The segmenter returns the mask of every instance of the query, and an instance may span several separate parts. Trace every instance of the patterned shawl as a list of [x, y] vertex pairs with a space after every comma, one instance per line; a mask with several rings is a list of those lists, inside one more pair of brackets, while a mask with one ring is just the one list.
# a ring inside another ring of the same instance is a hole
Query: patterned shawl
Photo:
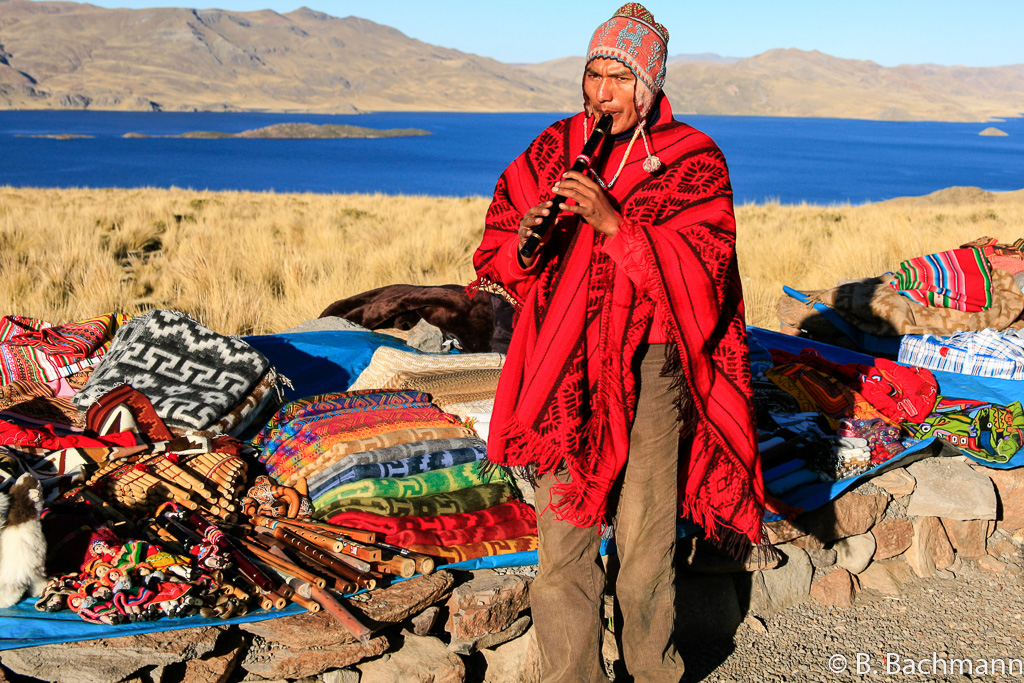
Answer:
[[[603, 252], [604, 235], [564, 214], [531, 277], [521, 283], [502, 283], [502, 248], [517, 239], [518, 224], [525, 210], [550, 196], [549, 188], [579, 154], [584, 142], [584, 114], [552, 124], [500, 177], [487, 216], [484, 238], [474, 257], [479, 286], [505, 285], [522, 304], [497, 392], [488, 444], [488, 460], [504, 466], [535, 466], [541, 474], [566, 465], [573, 481], [556, 488], [552, 508], [560, 518], [582, 527], [607, 522], [608, 497], [628, 455], [628, 435], [635, 415], [637, 388], [630, 366], [650, 324], [656, 300], [666, 313], [671, 353], [665, 369], [676, 377], [680, 395], [692, 397], [694, 438], [681, 441], [680, 511], [704, 527], [708, 537], [741, 547], [741, 537], [760, 542], [763, 510], [763, 484], [756, 447], [741, 287], [735, 257], [735, 228], [731, 188], [723, 155], [708, 136], [674, 119], [664, 96], [649, 140], [665, 167], [653, 177], [642, 170], [643, 153], [631, 155], [611, 193], [624, 218], [617, 237], [626, 240], [627, 266], [644, 273], [642, 285], [637, 285]], [[603, 163], [609, 178], [622, 158], [627, 141], [617, 140]]]

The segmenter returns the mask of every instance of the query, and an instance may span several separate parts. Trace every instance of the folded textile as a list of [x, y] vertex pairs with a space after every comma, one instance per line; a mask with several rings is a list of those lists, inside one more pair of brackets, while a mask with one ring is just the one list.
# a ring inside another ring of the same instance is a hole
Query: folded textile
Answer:
[[501, 477], [500, 470], [492, 469], [484, 471], [476, 460], [441, 469], [403, 477], [364, 479], [337, 486], [325, 492], [313, 501], [316, 507], [324, 507], [336, 501], [341, 501], [347, 498], [368, 497], [399, 498], [409, 498], [457, 491], [492, 482]]
[[434, 402], [443, 407], [447, 403], [471, 402], [489, 399], [493, 401], [501, 371], [495, 367], [494, 369], [481, 369], [459, 370], [440, 374], [428, 375], [400, 372], [394, 380], [402, 389], [422, 391], [431, 395]]
[[23, 446], [53, 450], [72, 447], [136, 446], [136, 440], [135, 435], [129, 432], [114, 433], [98, 437], [93, 437], [80, 434], [58, 434], [49, 426], [37, 428], [17, 424], [9, 420], [0, 419], [0, 445], [17, 446]]
[[80, 409], [86, 409], [101, 396], [120, 384], [128, 384], [145, 395], [168, 427], [184, 430], [208, 430], [243, 400], [269, 369], [269, 363], [264, 356], [242, 340], [217, 334], [182, 314], [164, 310], [153, 310], [133, 319], [119, 329], [103, 363], [95, 369], [86, 386], [74, 396], [73, 401]]
[[804, 292], [810, 299], [810, 304], [803, 304], [787, 296], [780, 298], [777, 312], [781, 323], [786, 327], [802, 329], [808, 321], [820, 316], [814, 310], [813, 303], [822, 303], [832, 308], [846, 321], [866, 333], [881, 336], [895, 336], [911, 334], [929, 334], [944, 335], [963, 330], [1005, 329], [1015, 322], [1024, 310], [1024, 294], [1009, 272], [999, 269], [991, 271], [992, 304], [986, 310], [970, 312], [936, 306], [922, 306], [901, 295], [890, 286], [896, 277], [888, 275], [845, 284], [829, 289]]
[[392, 462], [396, 462], [430, 454], [469, 448], [486, 448], [486, 444], [479, 437], [470, 437], [416, 440], [366, 451], [351, 453], [341, 458], [309, 478], [307, 483], [312, 496], [319, 495], [326, 484], [349, 468], [361, 465], [375, 465]]
[[938, 384], [931, 372], [925, 368], [903, 366], [886, 359], [877, 358], [872, 365], [861, 364], [856, 366], [860, 373], [856, 381], [855, 386], [869, 403], [893, 422], [909, 421], [914, 423], [933, 409], [938, 396]]
[[284, 380], [272, 366], [264, 374], [247, 395], [217, 421], [202, 431], [212, 435], [225, 434], [233, 436], [237, 436], [246, 431], [257, 417], [281, 404], [283, 393], [280, 386]]
[[530, 535], [504, 540], [486, 541], [453, 546], [442, 546], [413, 544], [407, 547], [411, 551], [443, 558], [450, 563], [460, 562], [481, 557], [536, 550], [538, 539], [536, 535]]
[[464, 349], [471, 352], [491, 351], [495, 326], [494, 313], [489, 295], [482, 295], [469, 299], [461, 285], [426, 286], [403, 284], [395, 284], [382, 287], [334, 302], [323, 311], [319, 317], [336, 316], [353, 321], [370, 329], [395, 328], [409, 330], [421, 319], [458, 338]]
[[70, 396], [85, 384], [93, 368], [89, 367], [66, 377], [47, 382], [38, 381], [18, 380], [0, 386], [0, 417], [37, 424], [56, 424], [79, 428], [84, 427], [85, 415], [71, 403]]
[[895, 281], [892, 285], [900, 294], [923, 305], [937, 306], [970, 312], [986, 310], [992, 304], [991, 285], [991, 266], [983, 251], [978, 248], [961, 248], [904, 260], [895, 272]]
[[912, 426], [913, 434], [918, 439], [941, 437], [952, 445], [982, 460], [997, 463], [1007, 463], [1024, 445], [1024, 411], [1019, 400], [1004, 406], [976, 400], [941, 397], [934, 410], [923, 422]]
[[801, 410], [817, 409], [825, 415], [833, 428], [838, 428], [840, 418], [864, 419], [882, 418], [894, 424], [906, 421], [915, 422], [932, 410], [938, 395], [937, 381], [929, 370], [916, 367], [906, 367], [885, 359], [874, 359], [874, 365], [853, 363], [841, 364], [826, 360], [813, 350], [806, 349], [799, 356], [780, 350], [772, 351], [776, 366], [765, 373], [767, 377], [799, 400]]
[[415, 391], [391, 391], [365, 390], [352, 392], [335, 392], [307, 397], [291, 401], [281, 407], [261, 430], [252, 440], [252, 444], [255, 448], [264, 449], [270, 444], [278, 441], [277, 436], [294, 420], [299, 420], [320, 415], [327, 415], [342, 411], [362, 409], [377, 409], [413, 405], [429, 405], [431, 396]]
[[431, 516], [454, 513], [475, 512], [515, 499], [516, 493], [512, 485], [502, 481], [482, 485], [457, 491], [410, 498], [344, 498], [314, 511], [314, 518], [325, 520], [332, 524], [338, 524], [334, 520], [338, 513], [352, 511], [361, 511], [392, 516]]
[[500, 369], [504, 363], [505, 355], [497, 353], [428, 354], [396, 349], [382, 346], [375, 351], [370, 363], [349, 387], [349, 391], [364, 389], [396, 389], [413, 376], [428, 376], [477, 369]]
[[327, 420], [343, 425], [345, 420], [358, 418], [357, 414], [361, 413], [421, 408], [436, 411], [428, 395], [420, 392], [375, 392], [357, 392], [352, 395], [343, 393], [294, 401], [283, 408], [276, 414], [253, 440], [253, 445], [263, 450], [266, 457], [270, 457], [277, 449], [304, 430], [315, 429], [326, 429]]
[[108, 349], [117, 329], [129, 318], [121, 314], [110, 313], [81, 321], [56, 325], [41, 320], [13, 315], [0, 318], [0, 385], [15, 381], [47, 382], [71, 375], [97, 363]]
[[959, 246], [962, 248], [981, 248], [991, 265], [995, 268], [1001, 268], [1013, 274], [1024, 272], [1024, 238], [1018, 239], [1011, 244], [1002, 244], [995, 238], [985, 236]]
[[937, 370], [972, 375], [1017, 380], [1024, 379], [1024, 333], [1018, 330], [1002, 330], [987, 329], [978, 331], [958, 332], [949, 337], [943, 338], [932, 335], [906, 335], [901, 341], [898, 359], [900, 363]]
[[487, 459], [485, 446], [465, 448], [439, 451], [395, 461], [359, 464], [337, 471], [330, 477], [324, 478], [319, 476], [311, 478], [308, 483], [310, 496], [315, 499], [327, 494], [330, 490], [342, 485], [367, 479], [375, 479], [405, 477]]
[[798, 401], [800, 410], [804, 412], [816, 411], [824, 415], [833, 429], [837, 428], [842, 418], [855, 418], [860, 419], [881, 417], [881, 415], [861, 394], [839, 379], [823, 369], [816, 368], [804, 362], [778, 360], [774, 368], [767, 372], [766, 376], [780, 388], [794, 396]]
[[443, 546], [451, 546], [488, 541], [506, 540], [522, 536], [537, 535], [536, 519], [511, 519], [497, 524], [464, 527], [459, 529], [433, 531], [408, 529], [385, 537], [386, 542], [403, 547], [409, 547], [413, 544], [423, 544]]
[[536, 514], [533, 507], [516, 499], [512, 499], [477, 511], [423, 516], [390, 516], [358, 510], [353, 510], [335, 513], [330, 520], [333, 524], [382, 533], [386, 535], [395, 534], [405, 530], [444, 531], [492, 526], [514, 520], [531, 520], [536, 523]]
[[365, 449], [359, 447], [359, 440], [414, 427], [421, 428], [443, 428], [460, 426], [461, 422], [457, 417], [443, 412], [431, 405], [426, 407], [402, 408], [371, 411], [359, 411], [335, 414], [332, 419], [310, 422], [300, 427], [296, 433], [283, 440], [275, 449], [265, 449], [259, 460], [266, 463], [269, 474], [285, 485], [290, 485], [300, 477], [308, 477], [328, 467], [343, 455]]
[[142, 394], [128, 385], [120, 385], [101, 396], [90, 406], [86, 414], [86, 425], [89, 430], [100, 435], [125, 431], [133, 431], [151, 442], [168, 441], [174, 437], [157, 414], [151, 402]]

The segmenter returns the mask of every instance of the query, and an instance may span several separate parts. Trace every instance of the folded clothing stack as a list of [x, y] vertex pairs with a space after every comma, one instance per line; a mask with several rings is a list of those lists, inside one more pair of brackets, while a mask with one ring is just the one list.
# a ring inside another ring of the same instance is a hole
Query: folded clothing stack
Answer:
[[267, 403], [279, 398], [280, 379], [264, 355], [240, 339], [220, 335], [180, 313], [164, 310], [153, 310], [133, 319], [119, 329], [108, 352], [82, 389], [73, 398], [73, 404], [85, 411], [105, 394], [120, 385], [127, 384], [147, 397], [159, 416], [171, 430], [179, 433], [198, 432], [237, 434], [244, 430]]

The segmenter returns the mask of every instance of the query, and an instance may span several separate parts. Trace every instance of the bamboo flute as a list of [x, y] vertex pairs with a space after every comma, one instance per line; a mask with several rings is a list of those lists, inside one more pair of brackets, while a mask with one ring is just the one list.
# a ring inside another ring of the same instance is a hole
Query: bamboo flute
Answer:
[[322, 587], [326, 586], [326, 580], [296, 565], [287, 558], [278, 556], [267, 550], [261, 548], [255, 544], [243, 541], [249, 551], [255, 555], [257, 559], [277, 570], [309, 583]]
[[271, 518], [259, 515], [253, 522], [273, 528], [268, 522], [274, 522], [288, 526], [305, 528], [325, 536], [332, 534], [344, 536], [352, 540], [363, 543], [372, 543], [377, 540], [378, 534], [374, 532], [307, 520]]
[[304, 608], [311, 613], [315, 613], [322, 610], [322, 606], [312, 598], [301, 595], [297, 590], [291, 597], [292, 601]]
[[275, 529], [274, 533], [275, 537], [293, 548], [298, 552], [314, 561], [323, 565], [346, 580], [354, 582], [357, 586], [371, 590], [377, 586], [376, 578], [346, 565], [329, 554], [297, 537], [291, 535], [280, 529]]
[[368, 644], [372, 632], [364, 625], [347, 609], [324, 589], [311, 587], [312, 598], [320, 604], [324, 610], [336, 618], [349, 633], [364, 645]]
[[[346, 539], [327, 537], [305, 529], [297, 528], [289, 528], [285, 525], [274, 523], [267, 527], [277, 539], [286, 535], [306, 541], [311, 545], [335, 553], [342, 553], [353, 556], [368, 562], [379, 561], [381, 557], [379, 548], [371, 548], [362, 544]], [[260, 520], [273, 522], [273, 519], [260, 516]]]
[[416, 564], [416, 571], [424, 575], [431, 574], [434, 570], [436, 566], [436, 562], [434, 558], [428, 555], [412, 551], [390, 543], [378, 541], [374, 545], [397, 554], [414, 560]]
[[416, 574], [416, 564], [414, 560], [398, 556], [394, 556], [373, 564], [374, 570], [382, 573], [393, 574], [405, 578], [410, 578]]
[[[303, 567], [307, 567], [312, 572], [325, 580], [324, 588], [329, 587], [344, 594], [349, 594], [357, 592], [362, 588], [373, 589], [375, 584], [368, 587], [358, 585], [355, 581], [332, 570], [319, 561], [304, 554], [276, 539], [267, 536], [268, 551], [280, 557], [284, 557], [293, 562], [301, 562]], [[295, 553], [295, 557], [287, 555], [288, 549]]]
[[288, 599], [273, 589], [269, 591], [266, 591], [261, 594], [261, 606], [268, 611], [272, 609], [282, 609], [287, 605]]
[[335, 554], [334, 557], [350, 566], [358, 571], [365, 572], [370, 572], [374, 571], [370, 563], [360, 559], [348, 555], [340, 554]]

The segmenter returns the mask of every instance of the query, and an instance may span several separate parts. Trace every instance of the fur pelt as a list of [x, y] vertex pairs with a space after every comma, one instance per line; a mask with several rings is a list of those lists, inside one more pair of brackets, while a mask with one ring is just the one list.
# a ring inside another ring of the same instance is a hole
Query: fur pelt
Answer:
[[0, 512], [5, 521], [0, 524], [0, 608], [10, 607], [27, 595], [39, 597], [46, 583], [45, 561], [46, 557], [46, 543], [42, 530], [40, 515], [43, 505], [43, 490], [38, 481], [30, 474], [24, 474], [17, 481], [6, 496], [0, 495]]
[[321, 313], [320, 317], [335, 316], [347, 319], [370, 329], [394, 328], [409, 330], [421, 319], [458, 338], [464, 349], [470, 352], [504, 351], [504, 348], [495, 349], [495, 314], [490, 295], [479, 295], [470, 300], [460, 285], [421, 286], [400, 284], [385, 286], [334, 302]]

